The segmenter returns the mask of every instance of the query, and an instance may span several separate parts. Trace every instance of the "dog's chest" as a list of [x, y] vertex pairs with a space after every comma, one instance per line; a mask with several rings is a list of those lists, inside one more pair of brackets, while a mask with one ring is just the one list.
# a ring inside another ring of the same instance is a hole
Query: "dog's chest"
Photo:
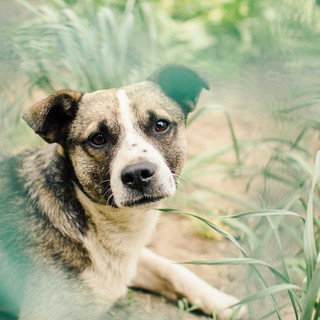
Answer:
[[84, 244], [88, 251], [92, 263], [90, 267], [83, 272], [81, 276], [86, 285], [90, 288], [98, 302], [110, 305], [117, 299], [125, 294], [128, 286], [136, 271], [137, 261], [141, 250], [149, 239], [158, 218], [158, 213], [153, 211], [145, 211], [139, 212], [124, 210], [124, 212], [118, 212], [118, 216], [112, 216], [100, 215], [96, 211], [92, 217], [96, 227], [90, 230], [84, 240]]

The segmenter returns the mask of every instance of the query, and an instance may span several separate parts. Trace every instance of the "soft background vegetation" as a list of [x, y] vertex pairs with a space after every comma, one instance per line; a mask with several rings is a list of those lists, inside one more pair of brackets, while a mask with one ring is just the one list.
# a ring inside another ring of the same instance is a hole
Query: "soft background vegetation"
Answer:
[[[312, 317], [317, 318], [320, 310], [317, 294], [320, 282], [319, 267], [320, 210], [319, 188], [317, 183], [319, 159], [314, 172], [314, 161], [319, 145], [320, 113], [320, 8], [312, 0], [208, 0], [157, 0], [153, 1], [115, 0], [81, 0], [13, 1], [5, 0], [0, 2], [0, 77], [1, 151], [14, 151], [41, 143], [20, 119], [21, 109], [56, 89], [65, 88], [86, 91], [118, 86], [143, 79], [157, 67], [168, 62], [183, 63], [206, 72], [212, 85], [212, 93], [204, 94], [197, 113], [190, 119], [190, 156], [181, 180], [180, 197], [168, 203], [168, 207], [184, 209], [214, 223], [212, 227], [236, 244], [243, 256], [242, 260], [214, 261], [210, 263], [249, 264], [246, 284], [251, 319], [276, 319], [284, 316], [283, 310], [296, 310], [288, 319], [311, 319], [313, 304], [318, 312]], [[193, 226], [202, 237], [212, 233], [201, 221]], [[251, 211], [236, 218], [223, 218], [222, 216]], [[263, 299], [253, 301], [258, 291]], [[198, 140], [194, 137], [198, 131], [201, 136]], [[292, 211], [308, 221], [297, 218]], [[221, 226], [230, 233], [222, 233]], [[270, 265], [261, 267], [262, 261]], [[220, 129], [227, 133], [221, 136]], [[275, 210], [286, 210], [286, 214]]]

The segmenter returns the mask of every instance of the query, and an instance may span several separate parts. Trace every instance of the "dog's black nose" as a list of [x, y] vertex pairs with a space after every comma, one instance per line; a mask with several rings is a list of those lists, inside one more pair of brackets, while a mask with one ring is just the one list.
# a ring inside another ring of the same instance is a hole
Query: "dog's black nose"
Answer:
[[125, 185], [132, 189], [135, 189], [139, 191], [143, 191], [143, 190], [150, 182], [155, 173], [155, 165], [150, 162], [144, 161], [146, 162], [142, 162], [126, 166], [121, 173], [121, 179], [124, 185]]

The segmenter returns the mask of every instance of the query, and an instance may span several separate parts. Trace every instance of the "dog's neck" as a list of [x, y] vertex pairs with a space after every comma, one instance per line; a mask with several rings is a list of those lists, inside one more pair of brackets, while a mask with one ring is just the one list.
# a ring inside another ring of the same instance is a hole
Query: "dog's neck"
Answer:
[[[139, 207], [137, 208], [115, 208], [105, 205], [100, 205], [90, 200], [80, 189], [76, 187], [76, 194], [89, 219], [89, 230], [94, 233], [101, 243], [107, 250], [110, 245], [110, 241], [119, 243], [119, 250], [129, 251], [134, 250], [132, 243], [138, 251], [144, 246], [150, 237], [159, 216], [159, 212], [155, 209]], [[120, 236], [122, 244], [119, 242]]]
[[88, 226], [88, 230], [83, 238], [83, 244], [89, 253], [91, 261], [91, 267], [86, 270], [81, 276], [83, 281], [91, 288], [95, 294], [97, 299], [101, 299], [104, 304], [108, 303], [112, 304], [114, 300], [124, 295], [136, 271], [137, 261], [141, 251], [150, 237], [158, 220], [159, 212], [155, 210], [138, 208], [114, 208], [109, 206], [96, 204], [92, 201], [77, 187], [76, 191], [78, 199], [84, 208], [89, 221]]

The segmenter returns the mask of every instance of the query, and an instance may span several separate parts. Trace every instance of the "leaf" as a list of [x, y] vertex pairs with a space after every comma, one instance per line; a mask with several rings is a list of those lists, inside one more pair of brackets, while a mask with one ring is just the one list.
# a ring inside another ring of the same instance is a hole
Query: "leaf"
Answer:
[[230, 218], [234, 218], [253, 217], [261, 217], [280, 216], [291, 216], [299, 218], [303, 220], [304, 220], [304, 217], [296, 213], [291, 211], [282, 210], [278, 210], [272, 209], [274, 210], [260, 210], [248, 212], [241, 213], [233, 215], [227, 216], [225, 217]]
[[307, 270], [307, 280], [308, 286], [311, 284], [313, 273], [317, 260], [316, 246], [315, 242], [313, 224], [313, 198], [314, 192], [320, 173], [320, 150], [316, 157], [314, 171], [313, 175], [312, 184], [310, 191], [307, 209], [307, 213], [306, 217], [304, 235], [303, 239], [304, 245], [304, 252]]
[[320, 286], [320, 264], [318, 264], [313, 273], [313, 276], [311, 281], [308, 285], [307, 291], [304, 297], [303, 301], [302, 314], [301, 319], [304, 320], [308, 320], [312, 318], [312, 315], [314, 307], [317, 297]]
[[254, 301], [270, 295], [272, 295], [275, 293], [284, 291], [289, 290], [301, 290], [301, 288], [295, 285], [291, 284], [282, 284], [278, 285], [272, 286], [262, 290], [257, 293], [250, 296], [233, 305], [232, 307], [234, 307], [238, 305], [247, 304]]
[[233, 125], [231, 119], [230, 115], [226, 112], [224, 112], [224, 113], [226, 117], [228, 126], [231, 134], [233, 146], [235, 153], [238, 167], [239, 166], [241, 166], [240, 151], [240, 147], [237, 140]]

